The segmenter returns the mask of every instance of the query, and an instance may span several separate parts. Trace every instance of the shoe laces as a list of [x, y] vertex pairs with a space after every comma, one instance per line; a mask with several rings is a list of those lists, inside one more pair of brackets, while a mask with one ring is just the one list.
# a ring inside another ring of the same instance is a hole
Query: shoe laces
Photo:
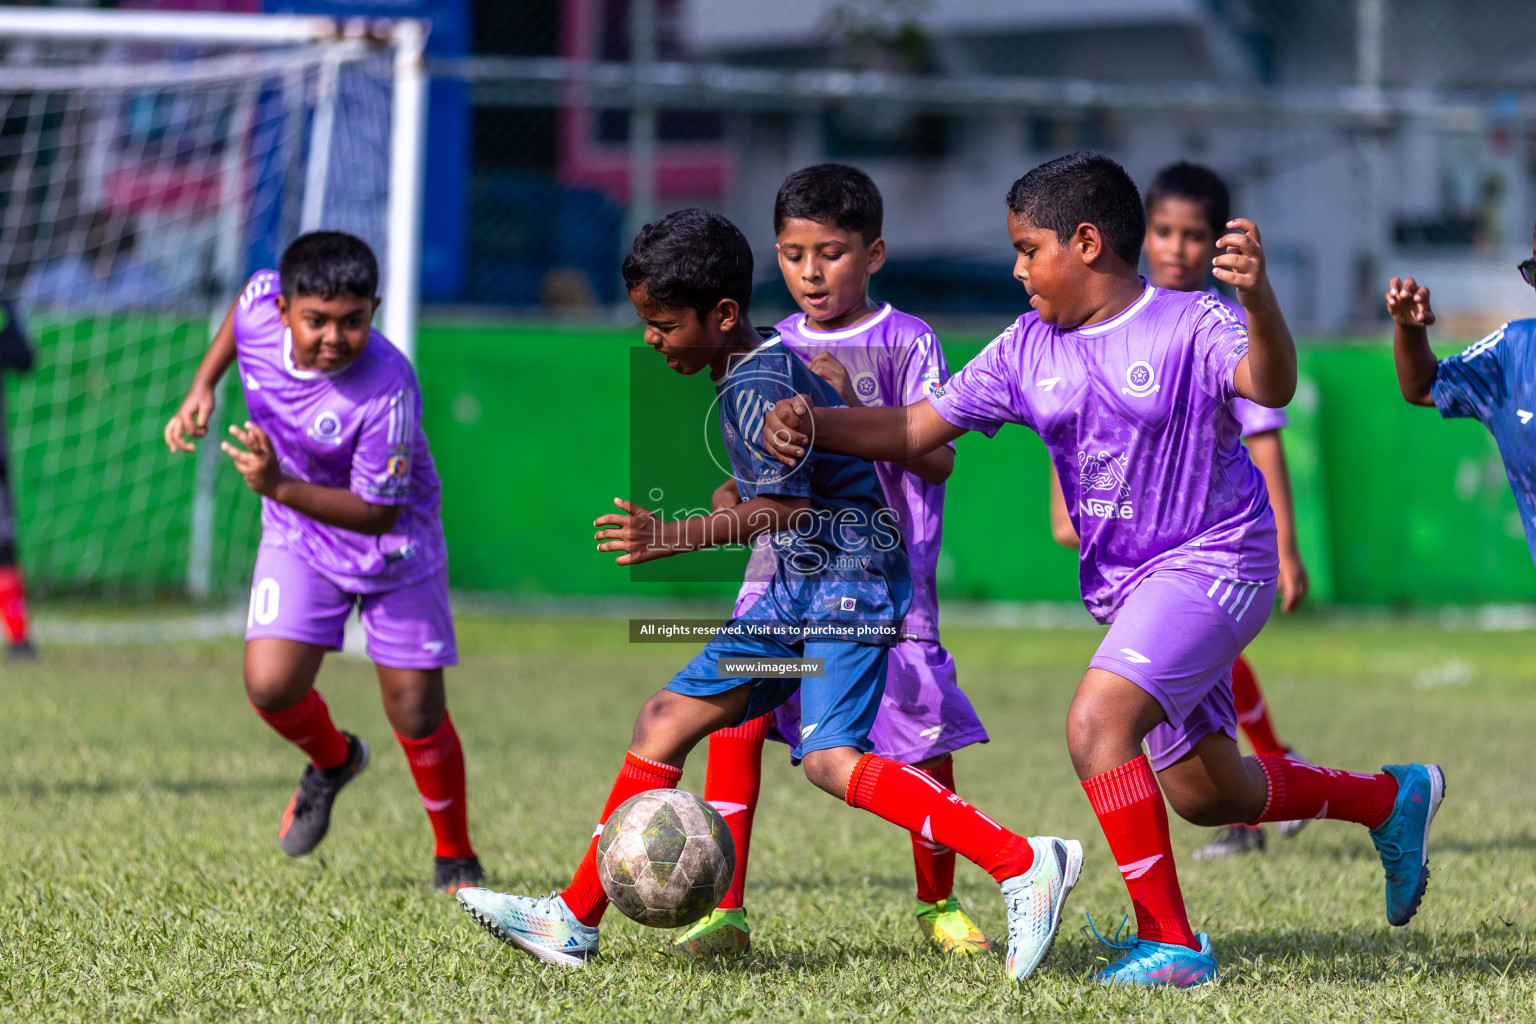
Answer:
[[1108, 948], [1123, 952], [1132, 951], [1139, 943], [1139, 939], [1132, 933], [1126, 941], [1122, 942], [1121, 937], [1128, 922], [1128, 915], [1123, 916], [1122, 920], [1111, 938], [1105, 938], [1098, 930], [1092, 919], [1091, 914], [1084, 912], [1088, 923], [1086, 929], [1095, 939]]

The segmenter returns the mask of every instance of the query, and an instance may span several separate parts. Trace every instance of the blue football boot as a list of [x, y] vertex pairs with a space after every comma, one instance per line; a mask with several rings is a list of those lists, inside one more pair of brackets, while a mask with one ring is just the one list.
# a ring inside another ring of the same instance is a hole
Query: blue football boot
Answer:
[[1391, 813], [1384, 823], [1370, 833], [1385, 870], [1385, 894], [1387, 918], [1392, 926], [1405, 926], [1414, 916], [1426, 889], [1428, 878], [1427, 838], [1430, 826], [1444, 797], [1445, 783], [1443, 770], [1436, 764], [1385, 765], [1383, 770], [1398, 779], [1399, 790]]

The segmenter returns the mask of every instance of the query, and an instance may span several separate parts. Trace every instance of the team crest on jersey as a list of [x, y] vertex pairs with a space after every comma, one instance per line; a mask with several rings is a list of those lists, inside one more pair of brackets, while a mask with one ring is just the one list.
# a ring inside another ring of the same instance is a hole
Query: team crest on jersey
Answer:
[[868, 371], [864, 371], [855, 375], [853, 379], [853, 388], [860, 401], [866, 404], [878, 403], [878, 384], [874, 374]]
[[1127, 388], [1122, 388], [1122, 393], [1135, 397], [1145, 397], [1159, 390], [1161, 386], [1155, 382], [1155, 372], [1152, 366], [1147, 361], [1137, 361], [1129, 366], [1126, 373]]
[[312, 425], [307, 432], [312, 439], [327, 444], [336, 444], [340, 443], [342, 431], [342, 421], [338, 414], [330, 410], [325, 410], [317, 415]]
[[941, 388], [939, 371], [935, 369], [928, 369], [922, 374], [920, 380], [923, 393], [929, 397], [933, 397]]
[[[1096, 454], [1080, 451], [1078, 455], [1081, 498], [1079, 502], [1079, 514], [1104, 519], [1128, 519], [1133, 517], [1134, 512], [1130, 498], [1130, 489], [1126, 479], [1128, 454], [1113, 456], [1102, 450]], [[1088, 496], [1090, 491], [1103, 491], [1112, 493], [1112, 499], [1108, 500]]]
[[404, 479], [409, 473], [409, 456], [404, 454], [397, 454], [389, 457], [387, 464], [387, 472], [390, 477], [396, 479]]

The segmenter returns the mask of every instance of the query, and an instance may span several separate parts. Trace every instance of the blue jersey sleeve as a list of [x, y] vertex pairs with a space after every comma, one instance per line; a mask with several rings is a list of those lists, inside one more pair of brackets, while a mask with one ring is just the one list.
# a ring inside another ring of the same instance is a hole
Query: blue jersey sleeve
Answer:
[[742, 501], [762, 495], [809, 497], [812, 492], [810, 452], [792, 467], [780, 463], [763, 445], [762, 432], [766, 415], [776, 402], [806, 390], [820, 405], [825, 397], [806, 380], [797, 380], [796, 367], [808, 378], [809, 372], [778, 340], [766, 342], [752, 356], [733, 367], [718, 384], [721, 426]]
[[1486, 423], [1492, 410], [1501, 404], [1505, 388], [1502, 343], [1509, 325], [1505, 324], [1457, 355], [1440, 360], [1431, 390], [1432, 401], [1445, 418], [1471, 417]]

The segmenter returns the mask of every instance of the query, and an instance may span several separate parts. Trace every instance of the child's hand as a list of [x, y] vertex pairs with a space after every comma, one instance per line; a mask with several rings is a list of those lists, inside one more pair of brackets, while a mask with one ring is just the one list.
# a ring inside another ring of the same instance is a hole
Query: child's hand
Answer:
[[171, 453], [195, 451], [195, 445], [185, 438], [206, 436], [207, 426], [213, 414], [215, 403], [214, 395], [211, 389], [195, 383], [183, 403], [164, 428], [164, 439]]
[[1257, 225], [1247, 219], [1235, 218], [1227, 222], [1227, 228], [1235, 229], [1218, 239], [1216, 246], [1224, 251], [1213, 259], [1213, 276], [1237, 289], [1239, 301], [1246, 305], [1246, 295], [1256, 289], [1267, 286], [1266, 262]]
[[613, 503], [627, 514], [622, 515], [610, 513], [596, 519], [592, 525], [600, 528], [594, 538], [600, 542], [596, 550], [604, 552], [615, 551], [624, 552], [614, 561], [621, 566], [633, 565], [669, 556], [675, 552], [663, 545], [663, 522], [649, 510], [632, 502], [616, 497]]
[[853, 388], [851, 380], [844, 365], [829, 352], [824, 352], [815, 356], [808, 365], [809, 369], [831, 385], [850, 407], [862, 407], [862, 403]]
[[251, 490], [266, 497], [272, 497], [282, 479], [281, 469], [269, 438], [261, 428], [248, 421], [244, 424], [245, 430], [231, 424], [228, 432], [245, 447], [245, 451], [226, 441], [221, 443], [221, 449], [229, 455]]
[[716, 488], [711, 497], [711, 512], [734, 507], [741, 503], [739, 488], [733, 476]]
[[810, 432], [814, 430], [813, 403], [808, 395], [798, 395], [792, 398], [779, 400], [764, 417], [763, 443], [767, 451], [785, 465], [794, 466], [806, 453], [806, 447], [810, 442]]
[[1427, 287], [1418, 285], [1413, 278], [1401, 279], [1394, 276], [1389, 282], [1389, 286], [1385, 297], [1389, 313], [1396, 324], [1407, 327], [1427, 327], [1435, 323], [1436, 317], [1430, 305], [1430, 292]]
[[1310, 580], [1299, 553], [1293, 550], [1289, 552], [1281, 551], [1279, 566], [1278, 587], [1282, 613], [1290, 613], [1302, 604], [1310, 590]]

